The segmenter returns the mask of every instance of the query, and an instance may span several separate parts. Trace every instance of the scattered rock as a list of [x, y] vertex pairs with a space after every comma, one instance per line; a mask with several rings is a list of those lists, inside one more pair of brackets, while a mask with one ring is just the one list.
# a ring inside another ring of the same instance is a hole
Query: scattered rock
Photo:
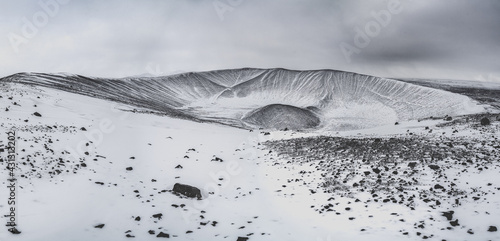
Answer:
[[133, 169], [133, 167], [127, 167], [126, 170], [128, 171], [132, 171]]
[[166, 233], [161, 232], [155, 237], [162, 238], [169, 238], [170, 236], [170, 235]]
[[495, 226], [489, 226], [488, 231], [489, 232], [497, 232], [497, 227]]
[[218, 157], [214, 157], [211, 161], [222, 162], [224, 161], [222, 159]]
[[106, 224], [99, 224], [93, 227], [96, 228], [102, 229], [105, 225]]
[[21, 234], [21, 232], [14, 227], [10, 228], [9, 227], [9, 232], [11, 232], [13, 234]]
[[445, 212], [442, 212], [442, 216], [446, 217], [448, 221], [451, 221], [453, 218], [454, 211], [449, 211]]
[[450, 225], [454, 227], [459, 226], [460, 225], [458, 221], [458, 219], [454, 220], [456, 221], [450, 221]]
[[33, 115], [38, 117], [42, 117], [42, 115], [40, 113], [36, 112], [34, 112]]

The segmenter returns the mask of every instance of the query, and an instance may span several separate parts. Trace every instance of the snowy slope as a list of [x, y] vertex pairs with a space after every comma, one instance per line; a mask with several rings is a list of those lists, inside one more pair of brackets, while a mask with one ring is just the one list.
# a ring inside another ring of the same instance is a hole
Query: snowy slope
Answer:
[[[0, 240], [44, 241], [71, 240], [158, 240], [159, 233], [168, 234], [171, 240], [236, 240], [240, 237], [258, 240], [420, 240], [425, 236], [438, 240], [500, 240], [498, 232], [487, 232], [489, 226], [500, 226], [496, 221], [500, 211], [500, 168], [497, 161], [468, 165], [443, 163], [447, 168], [439, 178], [427, 168], [421, 170], [418, 187], [426, 189], [434, 185], [436, 180], [455, 183], [460, 189], [470, 192], [461, 206], [454, 206], [452, 200], [443, 198], [442, 205], [434, 209], [421, 201], [414, 210], [392, 203], [366, 203], [366, 193], [354, 193], [355, 197], [326, 192], [318, 187], [325, 182], [326, 173], [316, 168], [326, 162], [319, 155], [308, 161], [288, 157], [262, 143], [268, 140], [279, 141], [299, 137], [317, 137], [320, 133], [347, 138], [411, 138], [416, 135], [426, 138], [432, 145], [443, 137], [460, 137], [457, 147], [470, 140], [477, 149], [491, 148], [489, 156], [478, 154], [478, 158], [498, 158], [499, 116], [492, 116], [493, 125], [489, 127], [473, 127], [441, 120], [405, 121], [396, 126], [391, 122], [381, 122], [373, 128], [340, 132], [265, 132], [251, 131], [213, 123], [203, 123], [159, 115], [134, 112], [137, 107], [160, 112], [161, 108], [171, 108], [184, 118], [191, 116], [205, 117], [197, 111], [182, 107], [186, 99], [209, 98], [217, 102], [229, 99], [220, 95], [217, 99], [208, 93], [228, 90], [217, 87], [225, 84], [250, 96], [254, 95], [256, 104], [263, 105], [280, 99], [286, 102], [291, 98], [307, 103], [314, 100], [296, 94], [290, 89], [300, 89], [306, 93], [315, 85], [287, 85], [271, 80], [278, 75], [267, 72], [265, 91], [272, 95], [282, 94], [288, 97], [265, 97], [263, 93], [245, 91], [256, 84], [251, 81], [220, 82], [206, 85], [205, 77], [187, 94], [179, 88], [181, 81], [169, 89], [177, 101], [161, 103], [162, 96], [145, 84], [136, 92], [127, 93], [126, 98], [92, 90], [92, 80], [70, 79], [65, 75], [56, 80], [51, 76], [41, 81], [39, 74], [29, 78], [45, 84], [27, 85], [10, 81], [0, 83], [0, 140], [4, 141], [7, 130], [17, 130], [17, 167], [14, 172], [18, 180], [16, 213], [20, 235], [8, 233], [6, 227], [0, 229]], [[471, 100], [462, 96], [403, 83], [390, 87], [391, 80], [363, 79], [357, 83], [376, 83], [377, 88], [349, 85], [353, 80], [334, 88], [344, 102], [349, 104], [351, 91], [375, 99], [381, 97], [372, 93], [384, 93], [406, 98], [413, 91], [434, 100], [436, 106], [443, 96], [451, 97], [443, 112], [457, 113], [466, 110], [462, 104]], [[203, 197], [200, 201], [175, 195], [171, 191], [176, 182], [200, 187]], [[3, 177], [0, 191], [0, 223], [7, 223], [7, 179]], [[84, 95], [72, 93], [63, 86], [55, 88], [60, 81], [83, 81]], [[454, 218], [460, 219], [460, 225], [448, 231], [449, 222], [440, 212], [455, 209]], [[352, 175], [349, 170], [357, 163], [343, 157], [326, 166], [335, 168], [338, 163], [345, 163], [344, 174]], [[206, 115], [234, 111], [231, 105], [238, 107], [234, 99], [221, 109], [207, 110]], [[118, 91], [125, 94], [130, 86], [140, 86], [139, 80], [113, 80], [127, 85]], [[318, 213], [318, 209], [330, 204], [335, 212]], [[249, 71], [255, 80], [267, 71]], [[9, 173], [3, 160], [0, 176], [6, 177]], [[132, 102], [136, 98], [147, 98], [143, 105]], [[422, 220], [426, 220], [424, 228], [415, 228]], [[410, 103], [420, 103], [426, 100], [416, 98]], [[310, 158], [311, 153], [305, 151], [301, 157]], [[473, 201], [472, 197], [480, 194], [480, 201]], [[320, 107], [309, 110], [321, 114]], [[307, 148], [312, 150], [320, 145], [315, 144]], [[291, 153], [297, 154], [298, 148], [292, 148]], [[147, 106], [153, 100], [159, 105]], [[353, 180], [365, 174], [360, 172]], [[356, 197], [364, 202], [355, 202]]]
[[[250, 237], [254, 240], [303, 240], [312, 237], [326, 237], [330, 231], [322, 219], [314, 219], [314, 212], [303, 205], [290, 212], [290, 205], [296, 205], [295, 201], [276, 199], [276, 193], [270, 184], [274, 183], [277, 173], [259, 164], [261, 153], [256, 142], [265, 141], [267, 137], [261, 134], [224, 126], [199, 123], [159, 116], [119, 111], [132, 107], [106, 101], [45, 88], [35, 88], [14, 84], [2, 85], [1, 102], [2, 107], [8, 107], [9, 111], [2, 110], [1, 121], [1, 134], [13, 128], [17, 130], [19, 153], [15, 173], [18, 179], [17, 206], [18, 228], [21, 234], [15, 235], [2, 228], [0, 232], [0, 240], [44, 241], [71, 240], [129, 240], [127, 233], [139, 240], [158, 240], [157, 236], [161, 231], [178, 240], [235, 240], [239, 237]], [[204, 199], [200, 201], [178, 197], [169, 192], [177, 181], [202, 188]], [[7, 188], [0, 188], [1, 197], [8, 197]], [[3, 167], [0, 172], [2, 177], [7, 176], [7, 170]], [[343, 231], [337, 235], [351, 236], [355, 234]], [[65, 165], [54, 164], [61, 157]], [[2, 202], [1, 207], [2, 212], [9, 206]], [[161, 219], [151, 217], [159, 213], [163, 214]], [[211, 161], [216, 157], [222, 158], [223, 162]], [[40, 113], [41, 117], [33, 116], [34, 111]], [[104, 223], [103, 229], [93, 227]], [[6, 223], [3, 213], [0, 222]], [[148, 230], [153, 230], [155, 235], [148, 234]], [[57, 175], [53, 170], [63, 170]]]

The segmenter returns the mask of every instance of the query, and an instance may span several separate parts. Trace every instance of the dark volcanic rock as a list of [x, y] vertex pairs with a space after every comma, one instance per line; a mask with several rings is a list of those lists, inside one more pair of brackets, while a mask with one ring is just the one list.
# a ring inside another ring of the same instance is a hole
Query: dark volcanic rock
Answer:
[[42, 115], [40, 113], [36, 112], [34, 112], [33, 115], [38, 117], [42, 117]]
[[102, 229], [105, 225], [106, 224], [99, 224], [95, 226], [94, 227], [94, 228], [98, 228]]
[[460, 225], [458, 221], [458, 219], [454, 220], [456, 221], [450, 221], [450, 225], [454, 227], [459, 226]]
[[491, 122], [490, 122], [489, 118], [485, 117], [480, 120], [481, 125], [485, 126], [486, 125], [490, 125]]
[[189, 185], [177, 183], [174, 186], [172, 191], [179, 194], [182, 194], [188, 197], [201, 199], [202, 198], [200, 189], [197, 188]]
[[162, 238], [169, 238], [170, 236], [170, 235], [166, 233], [161, 232], [155, 237]]
[[497, 227], [495, 226], [489, 226], [488, 231], [491, 232], [496, 232], [497, 231]]
[[9, 227], [9, 231], [13, 234], [21, 234], [21, 232], [14, 227], [10, 228]]
[[454, 211], [449, 211], [445, 212], [442, 212], [442, 216], [446, 217], [448, 221], [451, 221], [453, 218]]
[[237, 241], [246, 241], [250, 239], [247, 237], [239, 237], [238, 236]]

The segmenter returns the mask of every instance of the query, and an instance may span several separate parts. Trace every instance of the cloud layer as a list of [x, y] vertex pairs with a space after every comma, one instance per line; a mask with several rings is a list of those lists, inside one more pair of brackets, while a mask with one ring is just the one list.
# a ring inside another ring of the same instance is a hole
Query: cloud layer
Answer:
[[4, 76], [18, 72], [68, 72], [94, 76], [118, 77], [142, 74], [167, 74], [183, 71], [196, 71], [245, 67], [305, 69], [337, 69], [390, 77], [414, 77], [500, 81], [500, 1], [490, 0], [473, 1], [457, 0], [421, 0], [417, 1], [401, 0], [370, 1], [352, 0], [205, 0], [174, 0], [170, 1], [154, 0], [136, 1], [128, 0], [90, 1], [62, 0], [43, 0], [39, 1], [0, 1], [0, 75]]

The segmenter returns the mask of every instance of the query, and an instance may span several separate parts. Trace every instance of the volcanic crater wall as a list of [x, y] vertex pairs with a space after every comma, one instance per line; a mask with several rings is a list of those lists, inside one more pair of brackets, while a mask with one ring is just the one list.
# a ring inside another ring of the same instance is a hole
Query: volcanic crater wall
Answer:
[[260, 127], [274, 129], [288, 128], [293, 129], [305, 129], [309, 128], [335, 130], [368, 128], [393, 123], [397, 121], [423, 118], [434, 116], [456, 115], [479, 112], [485, 110], [467, 97], [462, 95], [394, 80], [346, 72], [331, 70], [297, 71], [282, 69], [246, 69], [223, 70], [193, 73], [189, 73], [160, 77], [135, 77], [116, 79], [92, 78], [78, 75], [23, 73], [5, 77], [1, 81], [25, 84], [57, 89], [114, 101], [176, 117], [202, 121], [213, 121], [235, 126], [251, 128]]

